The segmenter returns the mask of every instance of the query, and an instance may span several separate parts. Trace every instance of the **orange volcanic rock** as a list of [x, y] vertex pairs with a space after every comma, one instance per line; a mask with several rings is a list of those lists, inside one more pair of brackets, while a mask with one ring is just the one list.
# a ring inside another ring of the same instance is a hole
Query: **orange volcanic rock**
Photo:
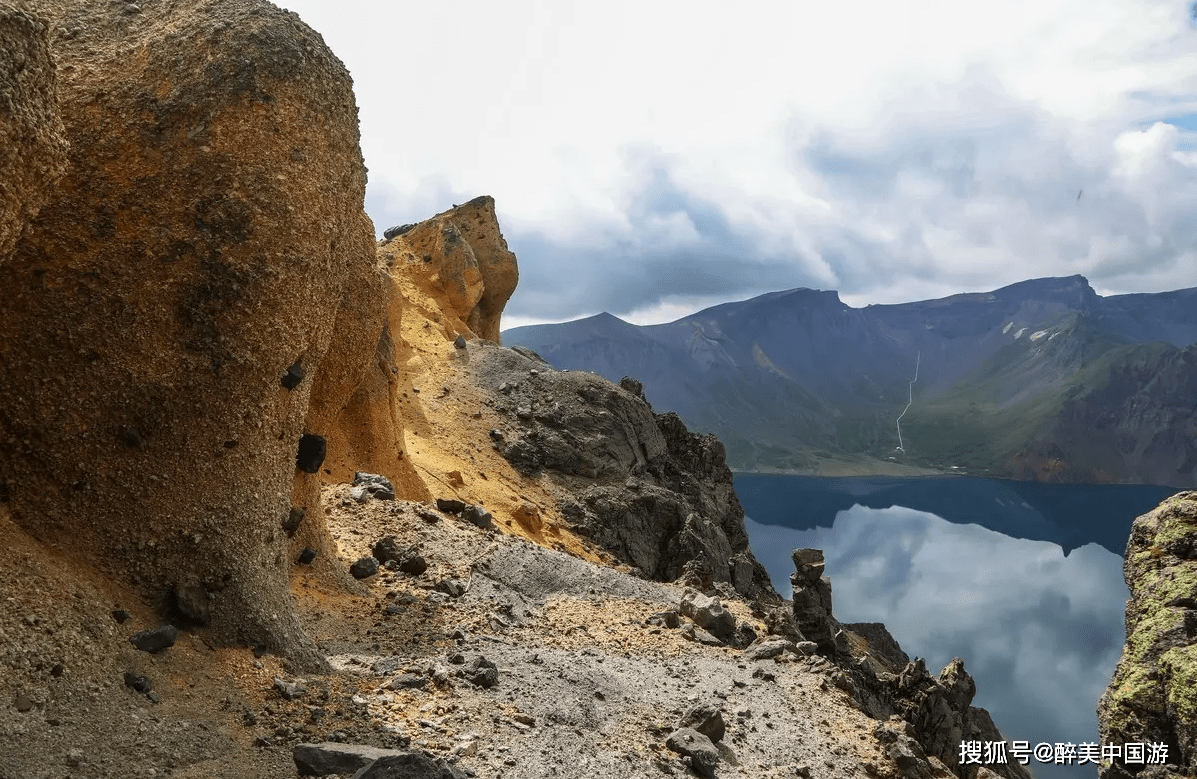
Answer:
[[503, 308], [515, 289], [518, 279], [516, 259], [499, 230], [493, 197], [481, 196], [420, 223], [391, 240], [390, 247], [426, 264], [448, 306], [471, 332], [484, 339], [500, 342], [499, 321]]
[[[259, 0], [214, 0], [200, 4], [97, 5], [86, 0], [40, 0], [31, 6], [50, 20], [59, 72], [58, 100], [71, 146], [68, 172], [0, 270], [5, 297], [0, 336], [0, 478], [18, 523], [40, 540], [75, 551], [149, 594], [190, 593], [209, 600], [213, 640], [263, 644], [310, 668], [323, 663], [292, 616], [288, 587], [289, 550], [285, 533], [301, 436], [308, 432], [309, 400], [316, 397], [318, 411], [342, 407], [356, 384], [349, 374], [366, 365], [378, 332], [367, 323], [339, 332], [337, 352], [326, 360], [338, 317], [381, 304], [385, 284], [375, 276], [371, 226], [363, 214], [365, 180], [351, 80], [343, 65], [296, 15]], [[312, 423], [322, 428], [330, 416], [322, 412]], [[282, 379], [303, 376], [289, 389]], [[328, 538], [318, 527], [307, 538]]]
[[46, 22], [23, 7], [0, 2], [0, 264], [6, 260], [26, 223], [36, 215], [65, 169], [66, 145], [55, 101], [55, 70], [49, 53]]

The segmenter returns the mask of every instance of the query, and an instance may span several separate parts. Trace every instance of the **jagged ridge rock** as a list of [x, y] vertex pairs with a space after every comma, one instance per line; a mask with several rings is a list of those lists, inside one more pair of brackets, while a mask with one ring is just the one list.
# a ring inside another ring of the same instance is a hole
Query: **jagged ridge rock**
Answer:
[[544, 473], [560, 487], [562, 511], [574, 529], [655, 580], [676, 581], [690, 561], [706, 560], [714, 582], [726, 583], [751, 600], [778, 602], [767, 573], [750, 551], [741, 509], [721, 444], [713, 437], [690, 434], [676, 414], [655, 415], [645, 400], [600, 377], [584, 373], [555, 371], [530, 351], [471, 344], [470, 377], [495, 398], [496, 409], [508, 419], [500, 436], [491, 435], [505, 458], [526, 475]]

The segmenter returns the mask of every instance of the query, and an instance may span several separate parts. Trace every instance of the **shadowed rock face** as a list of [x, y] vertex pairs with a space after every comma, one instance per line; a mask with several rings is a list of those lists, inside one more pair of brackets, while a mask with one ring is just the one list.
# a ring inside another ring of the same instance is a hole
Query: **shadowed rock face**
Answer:
[[[1101, 742], [1118, 744], [1147, 742], [1167, 745], [1167, 764], [1150, 768], [1151, 776], [1193, 776], [1197, 769], [1197, 492], [1182, 492], [1170, 498], [1153, 511], [1135, 520], [1125, 554], [1124, 575], [1131, 594], [1126, 611], [1127, 641], [1109, 687], [1100, 700], [1097, 710]], [[1123, 779], [1143, 772], [1146, 766], [1116, 761], [1100, 770], [1102, 779]]]
[[776, 604], [777, 598], [764, 568], [750, 552], [741, 508], [720, 442], [713, 437], [691, 434], [676, 414], [654, 414], [633, 380], [625, 379], [620, 386], [588, 373], [556, 371], [528, 350], [471, 344], [470, 372], [475, 383], [491, 392], [496, 409], [508, 422], [491, 436], [504, 457], [525, 475], [545, 474], [561, 491], [561, 509], [573, 528], [653, 579], [667, 581], [687, 575], [697, 587], [723, 582], [748, 599]]
[[20, 6], [0, 1], [0, 265], [6, 260], [27, 222], [36, 215], [65, 168], [66, 144], [55, 100], [55, 70], [49, 51], [46, 21]]
[[[351, 80], [340, 62], [296, 15], [256, 0], [217, 0], [192, 5], [151, 0], [129, 7], [76, 0], [44, 0], [30, 5], [49, 20], [59, 76], [59, 108], [70, 144], [69, 171], [0, 270], [0, 287], [5, 290], [0, 335], [0, 479], [18, 522], [39, 538], [74, 549], [148, 592], [166, 592], [177, 586], [200, 586], [212, 594], [211, 629], [217, 641], [262, 643], [309, 667], [322, 662], [298, 629], [287, 601], [287, 543], [281, 527], [290, 514], [298, 442], [305, 429], [310, 396], [344, 395], [354, 384], [343, 375], [368, 362], [379, 332], [338, 335], [370, 346], [335, 366], [325, 360], [339, 307], [384, 309], [385, 285], [374, 282], [372, 229], [362, 210], [365, 180]], [[327, 543], [327, 531], [312, 521], [301, 541]], [[293, 364], [306, 376], [291, 390], [280, 382]], [[344, 398], [324, 397], [324, 406], [344, 404]]]

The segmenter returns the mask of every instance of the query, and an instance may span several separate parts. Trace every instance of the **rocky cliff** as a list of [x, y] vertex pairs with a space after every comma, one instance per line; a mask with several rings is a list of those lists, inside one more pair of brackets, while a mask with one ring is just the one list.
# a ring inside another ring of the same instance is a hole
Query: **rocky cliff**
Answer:
[[1147, 749], [1164, 751], [1147, 762], [1145, 755], [1124, 754], [1102, 763], [1101, 779], [1123, 779], [1134, 776], [1148, 777], [1193, 776], [1197, 769], [1197, 492], [1184, 492], [1170, 498], [1153, 511], [1135, 520], [1125, 554], [1124, 573], [1131, 595], [1126, 611], [1126, 644], [1110, 685], [1097, 707], [1101, 742], [1114, 745], [1147, 744]]
[[532, 353], [498, 346], [499, 317], [519, 275], [487, 196], [391, 231], [376, 245], [362, 209], [364, 179], [352, 89], [343, 66], [295, 15], [258, 0], [119, 3], [37, 2], [0, 6], [0, 95], [6, 102], [0, 247], [0, 603], [0, 779], [59, 777], [463, 776], [678, 775], [777, 777], [990, 777], [989, 770], [957, 763], [956, 740], [1001, 738], [983, 713], [970, 707], [973, 684], [957, 661], [936, 678], [904, 655], [881, 625], [840, 625], [817, 549], [795, 553], [794, 601], [783, 601], [752, 554], [721, 443], [689, 432], [676, 415], [653, 413], [638, 383], [554, 370]]

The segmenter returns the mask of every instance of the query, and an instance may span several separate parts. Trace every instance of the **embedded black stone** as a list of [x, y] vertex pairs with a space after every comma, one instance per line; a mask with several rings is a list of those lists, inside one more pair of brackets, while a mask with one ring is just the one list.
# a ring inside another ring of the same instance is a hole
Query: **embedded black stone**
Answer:
[[292, 507], [289, 512], [288, 517], [283, 521], [282, 528], [289, 537], [293, 537], [302, 523], [305, 516], [305, 509], [297, 507]]
[[158, 652], [173, 646], [178, 636], [178, 630], [172, 625], [165, 625], [158, 628], [144, 630], [135, 634], [130, 640], [139, 650], [152, 653]]
[[322, 436], [311, 434], [303, 434], [299, 442], [297, 461], [297, 468], [302, 471], [313, 474], [318, 472], [325, 459], [327, 448], [326, 440]]
[[299, 385], [304, 378], [306, 374], [299, 361], [297, 361], [289, 367], [281, 378], [281, 384], [285, 389], [292, 390]]
[[137, 692], [145, 694], [150, 692], [152, 688], [152, 681], [146, 677], [137, 675], [127, 671], [124, 675], [124, 684]]
[[297, 562], [300, 564], [311, 564], [317, 556], [317, 550], [310, 547], [305, 547], [299, 555]]

